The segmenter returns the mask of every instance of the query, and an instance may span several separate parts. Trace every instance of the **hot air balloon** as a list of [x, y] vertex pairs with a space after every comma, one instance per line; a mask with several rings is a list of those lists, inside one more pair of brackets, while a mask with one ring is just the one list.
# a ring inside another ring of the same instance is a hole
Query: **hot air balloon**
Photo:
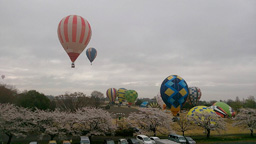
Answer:
[[162, 99], [166, 105], [172, 112], [174, 116], [177, 116], [177, 114], [181, 109], [184, 103], [185, 103], [189, 93], [188, 86], [185, 80], [179, 76], [177, 75], [170, 75], [163, 81], [161, 85], [160, 92]]
[[117, 92], [115, 88], [109, 88], [106, 92], [106, 94], [109, 99], [110, 103], [115, 103], [116, 97]]
[[1, 78], [4, 79], [5, 77], [5, 75], [1, 75]]
[[58, 34], [59, 40], [64, 49], [70, 58], [72, 62], [72, 63], [71, 67], [74, 68], [75, 66], [75, 64], [74, 63], [80, 54], [85, 49], [89, 42], [91, 37], [92, 32], [91, 29], [89, 22], [85, 19], [80, 16], [76, 15], [70, 15], [66, 17], [65, 17], [60, 21], [57, 32]]
[[125, 91], [125, 99], [127, 100], [129, 108], [134, 102], [135, 102], [138, 96], [138, 93], [134, 90], [129, 90]]
[[198, 104], [199, 100], [200, 99], [202, 94], [200, 88], [196, 87], [189, 87], [189, 95], [187, 99], [187, 100], [189, 103], [190, 104], [193, 106], [196, 106]]
[[157, 104], [162, 108], [160, 109], [165, 109], [166, 107], [166, 105], [162, 99], [161, 95], [159, 93], [156, 97], [156, 100]]
[[119, 88], [117, 92], [117, 96], [118, 98], [119, 104], [123, 104], [121, 103], [125, 101], [125, 96], [124, 96], [126, 89], [124, 88]]
[[88, 58], [92, 65], [93, 60], [96, 58], [97, 54], [97, 50], [96, 49], [91, 47], [92, 48], [88, 48], [86, 51], [86, 54]]
[[223, 102], [217, 102], [213, 104], [210, 108], [212, 108], [216, 113], [217, 114], [224, 118], [230, 118], [235, 116], [235, 113], [231, 107], [227, 104]]
[[160, 105], [158, 103], [154, 102], [153, 102], [148, 105], [152, 108], [159, 108], [160, 109], [161, 108], [162, 109]]
[[[197, 107], [192, 107], [194, 108], [190, 109], [187, 115], [187, 117], [196, 117], [200, 120], [204, 120], [204, 117], [198, 117], [196, 113], [204, 113], [202, 112], [207, 113], [214, 115], [216, 115], [216, 114], [212, 109], [205, 106], [195, 106]], [[215, 122], [211, 120], [210, 122], [211, 124], [215, 124]]]

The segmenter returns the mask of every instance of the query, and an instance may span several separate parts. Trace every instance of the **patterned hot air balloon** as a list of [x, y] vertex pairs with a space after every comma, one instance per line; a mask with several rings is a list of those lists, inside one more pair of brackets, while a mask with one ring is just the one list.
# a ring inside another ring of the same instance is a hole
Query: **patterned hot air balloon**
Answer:
[[[197, 117], [196, 113], [200, 113], [205, 112], [211, 114], [216, 115], [216, 114], [212, 109], [205, 106], [195, 106], [197, 107], [192, 107], [194, 108], [190, 109], [187, 115], [187, 117], [194, 117], [194, 116], [201, 120], [204, 120], [204, 117]], [[213, 121], [209, 122], [212, 124], [215, 124], [215, 122]]]
[[148, 105], [152, 108], [159, 108], [160, 109], [161, 108], [162, 109], [160, 105], [157, 103], [153, 102]]
[[127, 90], [125, 93], [125, 98], [127, 101], [129, 106], [131, 106], [136, 100], [138, 96], [138, 93], [134, 90]]
[[72, 62], [72, 68], [76, 67], [75, 66], [74, 63], [80, 54], [85, 49], [89, 42], [92, 34], [90, 25], [87, 20], [77, 15], [70, 15], [68, 16], [63, 18], [60, 22], [58, 26], [58, 36], [61, 44], [66, 52], [70, 58]]
[[117, 92], [115, 88], [109, 88], [106, 92], [106, 94], [109, 99], [110, 103], [115, 103], [116, 97]]
[[163, 81], [161, 85], [160, 92], [162, 99], [166, 105], [172, 112], [175, 117], [177, 114], [181, 109], [184, 103], [185, 103], [189, 93], [188, 86], [185, 80], [177, 75], [170, 75]]
[[159, 93], [156, 97], [156, 100], [157, 104], [162, 108], [160, 109], [165, 109], [166, 107], [166, 105], [162, 99], [161, 95]]
[[196, 106], [198, 104], [199, 100], [200, 99], [202, 94], [200, 88], [196, 87], [189, 87], [189, 95], [187, 100], [189, 103], [190, 104], [193, 106]]
[[88, 48], [86, 51], [86, 54], [88, 58], [92, 65], [93, 60], [96, 58], [97, 54], [97, 50], [96, 49], [91, 47], [92, 48]]
[[217, 102], [213, 104], [210, 108], [212, 108], [216, 113], [217, 114], [224, 118], [230, 118], [235, 116], [235, 113], [233, 109], [227, 104], [223, 102]]
[[117, 92], [117, 95], [119, 103], [122, 104], [123, 101], [124, 103], [125, 99], [125, 95], [124, 97], [126, 89], [124, 88], [119, 88]]

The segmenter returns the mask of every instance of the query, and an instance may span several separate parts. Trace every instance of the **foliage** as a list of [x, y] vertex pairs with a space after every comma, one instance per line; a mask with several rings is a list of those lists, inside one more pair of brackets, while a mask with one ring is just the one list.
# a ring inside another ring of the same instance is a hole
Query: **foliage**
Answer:
[[255, 109], [256, 108], [256, 104], [255, 97], [254, 96], [250, 96], [245, 100], [244, 105], [244, 107], [249, 108], [254, 108]]
[[40, 109], [45, 110], [50, 108], [50, 101], [45, 95], [34, 90], [29, 90], [31, 91], [26, 91], [18, 95], [17, 101], [17, 105], [20, 106], [24, 107], [25, 108], [29, 108], [33, 110], [38, 109]]
[[241, 127], [249, 129], [251, 133], [251, 136], [253, 136], [253, 129], [256, 129], [256, 109], [244, 108], [242, 109], [240, 109], [239, 113], [237, 115], [234, 120], [237, 121], [232, 125], [237, 126], [241, 126]]
[[137, 101], [135, 103], [136, 106], [140, 106], [142, 104], [143, 100], [141, 99], [137, 99]]
[[210, 136], [210, 132], [213, 130], [217, 130], [215, 131], [220, 132], [219, 130], [225, 130], [225, 122], [219, 115], [210, 113], [206, 111], [203, 111], [199, 113], [197, 112], [194, 113], [194, 116], [188, 116], [189, 121], [190, 121], [194, 124], [205, 129], [205, 131], [207, 134], [207, 138], [211, 137]]
[[110, 109], [110, 105], [106, 105], [105, 108], [106, 110]]
[[12, 103], [16, 102], [14, 101], [17, 95], [17, 91], [14, 87], [6, 85], [0, 84], [0, 103]]
[[132, 137], [133, 136], [133, 132], [134, 134], [135, 132], [134, 128], [130, 127], [129, 128], [121, 129], [116, 130], [115, 132], [115, 136], [121, 136], [128, 137]]
[[170, 126], [170, 125], [172, 122], [172, 117], [164, 112], [158, 109], [150, 108], [139, 108], [140, 112], [138, 113], [131, 113], [128, 118], [128, 120], [131, 125], [132, 126], [137, 127], [143, 131], [141, 132], [145, 132], [145, 133], [149, 132], [153, 132], [153, 133], [155, 136], [157, 131], [158, 132], [162, 134], [170, 133], [172, 130]]

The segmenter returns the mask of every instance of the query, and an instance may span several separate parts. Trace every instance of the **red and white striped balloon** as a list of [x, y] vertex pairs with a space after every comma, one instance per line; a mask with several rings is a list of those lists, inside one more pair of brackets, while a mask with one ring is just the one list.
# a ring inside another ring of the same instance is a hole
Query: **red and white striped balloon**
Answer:
[[85, 49], [89, 42], [91, 37], [91, 33], [92, 33], [90, 25], [88, 21], [82, 17], [77, 15], [70, 15], [68, 16], [63, 18], [60, 22], [58, 26], [58, 31], [57, 29], [59, 39], [65, 51], [66, 51], [72, 62], [72, 67], [74, 67], [74, 63], [75, 61], [83, 50]]

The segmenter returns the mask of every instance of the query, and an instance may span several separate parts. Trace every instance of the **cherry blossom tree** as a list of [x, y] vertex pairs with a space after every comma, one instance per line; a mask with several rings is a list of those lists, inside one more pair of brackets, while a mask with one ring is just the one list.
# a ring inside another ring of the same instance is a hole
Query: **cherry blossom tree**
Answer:
[[7, 144], [10, 144], [13, 137], [13, 136], [20, 137], [26, 137], [26, 133], [27, 135], [29, 132], [34, 130], [36, 124], [35, 122], [35, 118], [32, 111], [29, 110], [24, 108], [15, 106], [11, 104], [0, 104], [0, 130], [5, 134], [8, 136], [8, 140]]
[[94, 135], [104, 135], [108, 133], [113, 133], [116, 128], [114, 124], [112, 122], [112, 118], [110, 115], [110, 113], [104, 110], [95, 108], [90, 108], [86, 107], [86, 108], [79, 109], [76, 113], [80, 130], [84, 132], [85, 134], [89, 136]]
[[188, 117], [181, 116], [180, 118], [175, 124], [179, 126], [174, 128], [176, 129], [175, 130], [179, 132], [183, 132], [182, 133], [184, 137], [185, 130], [186, 131], [190, 130], [194, 128], [191, 124], [191, 122], [186, 118]]
[[139, 108], [140, 112], [138, 113], [131, 113], [128, 118], [128, 120], [131, 126], [139, 128], [142, 132], [146, 133], [149, 132], [153, 132], [154, 136], [156, 136], [156, 132], [158, 132], [162, 134], [170, 133], [172, 130], [170, 126], [172, 122], [172, 118], [171, 115], [168, 114], [157, 108]]
[[69, 115], [65, 112], [62, 112], [58, 110], [52, 111], [35, 110], [34, 114], [36, 118], [36, 125], [37, 123], [36, 129], [37, 127], [36, 131], [39, 132], [37, 133], [42, 135], [40, 136], [49, 135], [51, 140], [53, 140], [54, 137], [59, 136], [64, 136], [66, 131], [67, 131], [65, 127], [64, 127], [66, 120], [68, 116]]
[[211, 137], [210, 136], [210, 132], [212, 131], [215, 131], [220, 132], [220, 130], [225, 130], [226, 127], [225, 122], [220, 116], [214, 113], [215, 114], [210, 113], [206, 111], [203, 111], [199, 113], [197, 112], [194, 113], [194, 116], [189, 116], [188, 118], [191, 122], [200, 127], [204, 128], [206, 133], [207, 133], [207, 138]]
[[253, 136], [253, 130], [256, 129], [256, 109], [244, 108], [242, 110], [241, 108], [239, 112], [236, 116], [234, 120], [237, 121], [232, 125], [237, 126], [239, 126], [245, 128], [245, 129], [249, 129], [251, 133], [251, 136]]

